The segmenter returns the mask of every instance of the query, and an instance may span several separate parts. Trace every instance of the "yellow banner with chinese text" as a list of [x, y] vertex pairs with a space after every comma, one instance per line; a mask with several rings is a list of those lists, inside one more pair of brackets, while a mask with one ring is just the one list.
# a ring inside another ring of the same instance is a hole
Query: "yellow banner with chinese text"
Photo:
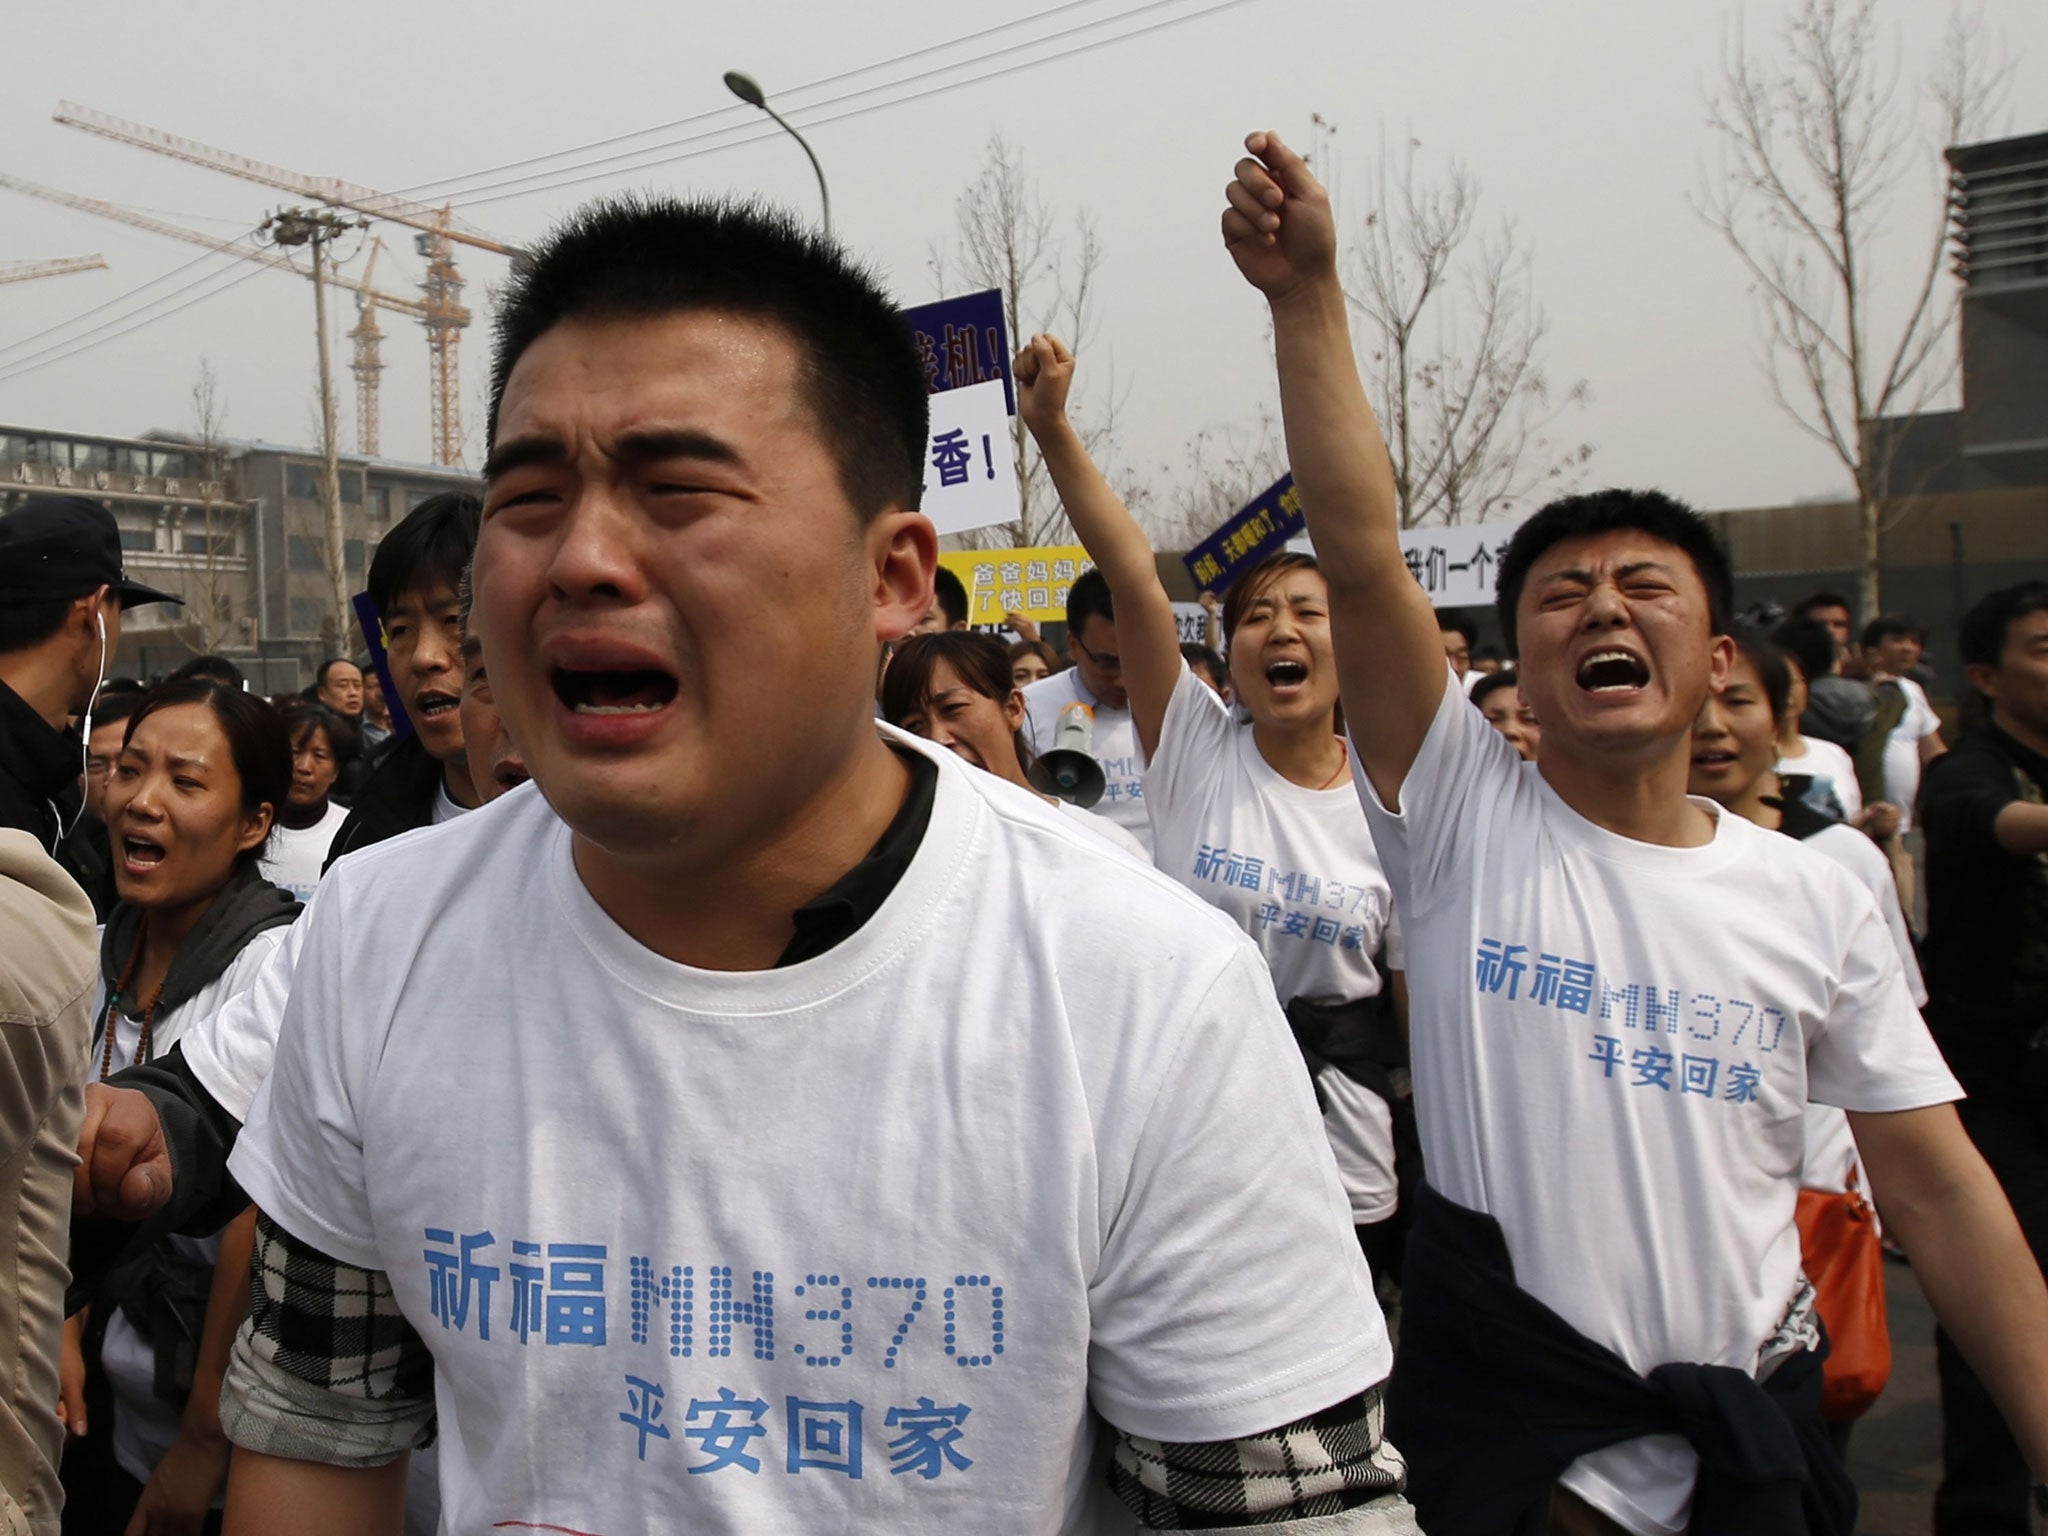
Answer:
[[1094, 565], [1081, 545], [942, 552], [939, 562], [958, 577], [968, 592], [970, 625], [1002, 625], [1008, 613], [1017, 613], [1037, 623], [1064, 622], [1069, 591], [1077, 576]]

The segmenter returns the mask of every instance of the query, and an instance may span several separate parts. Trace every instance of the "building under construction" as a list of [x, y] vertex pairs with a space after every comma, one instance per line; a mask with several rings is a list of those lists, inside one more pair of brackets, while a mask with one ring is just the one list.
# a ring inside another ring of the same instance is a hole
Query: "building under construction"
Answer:
[[[36, 492], [80, 494], [107, 504], [118, 522], [128, 570], [138, 579], [184, 597], [184, 607], [142, 606], [126, 616], [113, 672], [148, 678], [161, 676], [198, 653], [214, 652], [232, 657], [260, 691], [275, 693], [302, 688], [324, 655], [364, 649], [351, 617], [336, 615], [320, 491], [322, 460], [319, 450], [237, 440], [196, 441], [186, 435], [161, 432], [121, 438], [0, 424], [0, 513]], [[343, 454], [339, 471], [347, 591], [363, 589], [370, 555], [391, 526], [428, 496], [452, 490], [478, 490], [476, 479], [460, 470]]]

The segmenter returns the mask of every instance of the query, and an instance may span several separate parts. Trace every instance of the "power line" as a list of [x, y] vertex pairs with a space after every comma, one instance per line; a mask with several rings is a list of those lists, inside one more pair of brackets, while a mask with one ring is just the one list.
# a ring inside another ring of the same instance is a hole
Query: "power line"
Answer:
[[4, 363], [4, 355], [60, 331], [65, 330], [106, 310], [122, 304], [202, 263], [214, 261], [220, 253], [204, 252], [169, 271], [42, 330], [0, 345], [0, 363]]
[[[780, 130], [770, 126], [729, 141], [695, 150], [681, 147], [741, 131], [738, 125], [684, 137], [672, 143], [594, 160], [583, 166], [564, 168], [574, 174], [545, 172], [473, 188], [492, 196], [461, 196], [452, 200], [456, 207], [477, 207], [590, 181], [646, 170], [778, 137]], [[1247, 4], [1252, 0], [1221, 0], [1204, 8], [1162, 19], [1128, 31], [952, 81], [942, 82], [863, 106], [824, 116], [811, 115], [825, 108], [898, 88], [907, 82], [895, 81], [846, 93], [787, 114], [809, 129], [943, 94], [1067, 58], [1079, 56]], [[990, 52], [956, 67], [980, 63], [1135, 17], [1182, 0], [1153, 0], [1132, 10]], [[669, 148], [681, 151], [603, 171], [590, 169]]]
[[[458, 194], [460, 184], [516, 169], [685, 128], [719, 117], [741, 119], [752, 116], [750, 109], [734, 104], [696, 113], [674, 121], [603, 138], [579, 145], [397, 190], [393, 195], [429, 200]], [[1095, 4], [1102, 0], [1067, 0], [1063, 4], [918, 49], [844, 71], [777, 92], [781, 100], [881, 70], [901, 65]], [[629, 153], [642, 153], [668, 146], [650, 145]], [[1064, 34], [1054, 32], [1036, 41], [1049, 41]]]
[[0, 384], [9, 383], [28, 374], [78, 356], [155, 324], [197, 304], [225, 293], [267, 270], [257, 266], [238, 271], [233, 269], [205, 276], [187, 288], [194, 287], [224, 275], [230, 276], [230, 281], [154, 315], [141, 318], [96, 339], [88, 340], [84, 336], [62, 343], [0, 368]]

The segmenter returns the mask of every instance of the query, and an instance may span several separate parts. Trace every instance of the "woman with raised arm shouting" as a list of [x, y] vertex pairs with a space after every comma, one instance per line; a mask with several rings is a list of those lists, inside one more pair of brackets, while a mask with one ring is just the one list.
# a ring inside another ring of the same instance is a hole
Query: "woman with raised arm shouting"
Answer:
[[1040, 334], [1021, 351], [1015, 369], [1020, 413], [1036, 441], [1076, 532], [1108, 584], [1116, 605], [1122, 675], [1146, 767], [1144, 781], [1158, 868], [1237, 920], [1262, 949], [1315, 1083], [1360, 1240], [1377, 1277], [1398, 1278], [1396, 1108], [1400, 1109], [1403, 1143], [1413, 1143], [1405, 1100], [1405, 1045], [1379, 956], [1392, 914], [1392, 898], [1357, 797], [1340, 728], [1326, 584], [1313, 556], [1283, 551], [1242, 574], [1225, 596], [1222, 619], [1235, 712], [1184, 661], [1174, 615], [1144, 532], [1090, 459], [1065, 410], [1075, 358], [1056, 338]]

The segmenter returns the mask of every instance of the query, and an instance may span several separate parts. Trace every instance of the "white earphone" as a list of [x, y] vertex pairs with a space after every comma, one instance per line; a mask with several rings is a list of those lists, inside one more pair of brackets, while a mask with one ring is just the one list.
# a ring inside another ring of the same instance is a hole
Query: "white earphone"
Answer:
[[[81, 750], [81, 780], [89, 773], [89, 743], [92, 730], [92, 713], [99, 692], [105, 681], [107, 668], [107, 640], [104, 610], [107, 588], [97, 591], [94, 611], [99, 647], [99, 657], [95, 684], [82, 717], [80, 730]], [[82, 794], [79, 806], [68, 824], [63, 822], [60, 814], [57, 818], [60, 829], [56, 840], [59, 844], [76, 830], [85, 812], [85, 801]]]

